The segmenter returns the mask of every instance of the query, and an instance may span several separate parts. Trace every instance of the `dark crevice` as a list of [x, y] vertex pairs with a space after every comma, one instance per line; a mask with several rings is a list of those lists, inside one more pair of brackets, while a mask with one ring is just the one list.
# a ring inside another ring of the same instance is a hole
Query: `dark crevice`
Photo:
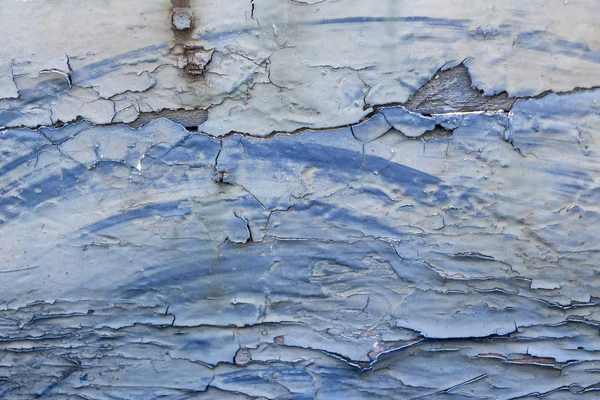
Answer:
[[126, 124], [134, 128], [138, 128], [160, 118], [165, 118], [171, 120], [171, 121], [181, 125], [189, 131], [194, 132], [198, 132], [198, 126], [207, 121], [208, 113], [206, 110], [192, 110], [181, 109], [177, 110], [164, 110], [153, 112], [143, 112], [139, 114], [135, 121]]
[[453, 130], [448, 129], [443, 127], [438, 124], [437, 124], [434, 129], [425, 132], [421, 137], [424, 141], [429, 141], [437, 139], [447, 139], [453, 136], [454, 133]]

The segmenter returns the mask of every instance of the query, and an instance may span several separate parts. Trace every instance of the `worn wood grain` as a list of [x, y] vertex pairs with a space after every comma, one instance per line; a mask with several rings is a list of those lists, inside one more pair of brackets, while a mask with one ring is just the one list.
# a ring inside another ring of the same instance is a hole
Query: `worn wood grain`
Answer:
[[501, 110], [507, 112], [511, 109], [517, 98], [510, 98], [506, 92], [486, 96], [483, 92], [474, 87], [467, 68], [463, 63], [447, 70], [440, 71], [434, 75], [432, 79], [416, 91], [405, 104], [405, 107], [422, 114], [439, 114], [457, 112], [497, 112]]

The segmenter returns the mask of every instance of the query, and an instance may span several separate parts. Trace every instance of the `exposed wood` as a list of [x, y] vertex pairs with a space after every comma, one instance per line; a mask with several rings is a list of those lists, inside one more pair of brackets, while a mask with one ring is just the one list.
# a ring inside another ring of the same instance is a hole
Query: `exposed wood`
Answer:
[[463, 63], [447, 70], [436, 73], [433, 78], [411, 96], [405, 105], [408, 109], [423, 114], [437, 114], [457, 112], [464, 112], [483, 111], [496, 112], [500, 110], [508, 112], [512, 107], [517, 98], [509, 98], [506, 92], [500, 94], [485, 96], [483, 91], [474, 88], [468, 70]]

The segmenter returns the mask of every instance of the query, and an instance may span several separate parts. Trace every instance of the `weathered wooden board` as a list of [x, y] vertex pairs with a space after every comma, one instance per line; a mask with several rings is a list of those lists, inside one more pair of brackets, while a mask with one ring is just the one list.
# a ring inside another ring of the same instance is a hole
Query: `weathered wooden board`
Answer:
[[[600, 30], [595, 17], [600, 8], [594, 1], [480, 3], [460, 1], [289, 1], [95, 2], [43, 0], [7, 3], [0, 13], [5, 32], [0, 54], [7, 67], [0, 67], [0, 323], [0, 397], [10, 399], [48, 398], [123, 399], [141, 398], [396, 399], [594, 399], [600, 390], [600, 155], [597, 148], [600, 122]], [[192, 28], [180, 32], [172, 24], [173, 6], [180, 25], [193, 13]]]

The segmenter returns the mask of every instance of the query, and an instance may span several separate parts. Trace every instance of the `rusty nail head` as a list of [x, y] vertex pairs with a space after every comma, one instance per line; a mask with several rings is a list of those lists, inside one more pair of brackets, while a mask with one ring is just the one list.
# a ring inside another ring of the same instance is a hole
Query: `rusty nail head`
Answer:
[[193, 20], [192, 13], [191, 9], [187, 8], [174, 8], [172, 15], [172, 23], [176, 30], [186, 30], [191, 28]]

